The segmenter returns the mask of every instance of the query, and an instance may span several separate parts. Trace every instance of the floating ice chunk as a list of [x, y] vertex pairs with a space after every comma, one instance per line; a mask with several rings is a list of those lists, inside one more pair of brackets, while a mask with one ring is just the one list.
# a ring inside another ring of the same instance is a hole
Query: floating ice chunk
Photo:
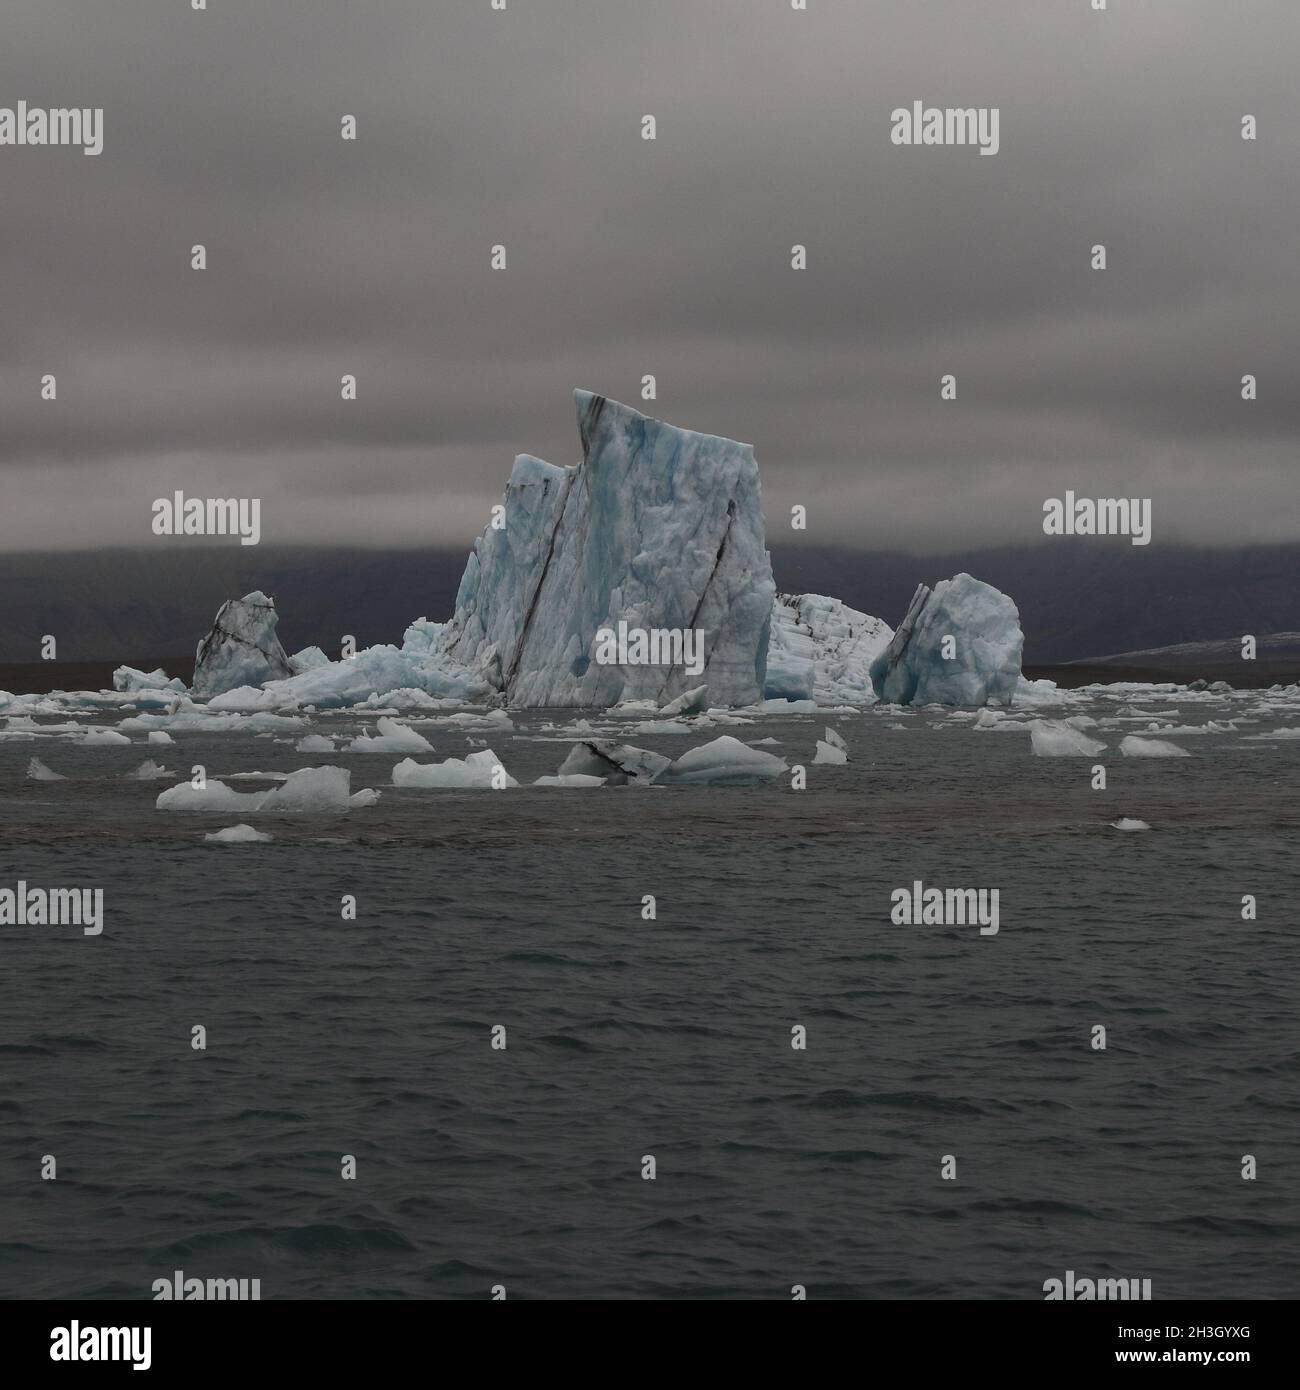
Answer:
[[592, 788], [604, 786], [606, 781], [604, 777], [581, 774], [567, 774], [565, 775], [546, 775], [535, 779], [532, 785], [537, 786], [574, 788]]
[[193, 688], [196, 696], [215, 696], [242, 686], [258, 686], [270, 681], [289, 677], [293, 671], [275, 633], [278, 617], [272, 599], [260, 591], [254, 591], [239, 599], [227, 600], [218, 612], [212, 629], [197, 648]]
[[204, 834], [205, 841], [220, 843], [249, 843], [270, 841], [273, 837], [245, 823]]
[[723, 735], [709, 743], [691, 750], [681, 756], [656, 780], [681, 784], [741, 785], [769, 780], [787, 770], [787, 764], [784, 759], [749, 746], [731, 736]]
[[1041, 757], [1075, 756], [1094, 757], [1105, 749], [1106, 744], [1090, 738], [1068, 723], [1043, 720], [1035, 720], [1030, 723], [1031, 744], [1033, 755]]
[[683, 693], [663, 706], [659, 711], [660, 716], [665, 719], [698, 714], [708, 708], [709, 698], [709, 689], [707, 685], [701, 685]]
[[80, 741], [87, 746], [101, 746], [130, 745], [131, 739], [113, 729], [89, 728], [82, 736]]
[[299, 770], [287, 775], [283, 783], [265, 792], [239, 793], [219, 780], [209, 780], [204, 787], [195, 787], [192, 782], [182, 782], [160, 793], [155, 804], [158, 809], [176, 811], [266, 813], [325, 813], [346, 812], [349, 806], [350, 773], [344, 768], [327, 766]]
[[827, 743], [836, 748], [846, 751], [848, 747], [847, 743], [841, 735], [835, 730], [828, 726], [824, 727], [824, 738]]
[[1006, 717], [999, 711], [985, 707], [979, 710], [972, 727], [977, 730], [988, 730], [997, 726]]
[[711, 727], [714, 721], [706, 717], [688, 723], [671, 720], [655, 720], [638, 723], [629, 727], [625, 732], [642, 735], [647, 734], [669, 735], [692, 734], [703, 728]]
[[26, 773], [27, 778], [40, 781], [68, 780], [65, 776], [54, 771], [38, 758], [34, 757], [29, 761]]
[[269, 732], [278, 732], [292, 730], [302, 727], [305, 721], [301, 716], [273, 714], [266, 711], [258, 711], [248, 717], [246, 727], [254, 731]]
[[164, 730], [152, 730], [147, 735], [147, 742], [152, 745], [169, 745], [174, 743], [173, 737]]
[[154, 803], [158, 810], [226, 813], [233, 812], [256, 813], [262, 799], [262, 793], [238, 793], [219, 780], [209, 780], [201, 788], [188, 781], [181, 782], [161, 792]]
[[1150, 830], [1150, 825], [1141, 819], [1122, 818], [1114, 822], [1110, 823], [1111, 827], [1120, 831], [1133, 832]]
[[[750, 446], [673, 427], [606, 398], [578, 390], [575, 395], [584, 461], [572, 468], [557, 468], [524, 454], [517, 458], [505, 496], [505, 527], [487, 527], [468, 560], [444, 650], [476, 671], [513, 706], [609, 706], [630, 698], [662, 702], [705, 682], [714, 701], [727, 705], [749, 704], [761, 696], [775, 586], [765, 545], [757, 464]], [[597, 633], [622, 623], [636, 630], [702, 634], [703, 667], [693, 675], [684, 662], [674, 665], [604, 664], [594, 659]]]
[[393, 784], [399, 787], [424, 788], [490, 789], [518, 787], [517, 781], [506, 772], [499, 759], [490, 748], [470, 753], [464, 760], [449, 758], [440, 763], [419, 764], [408, 757], [393, 768]]
[[1019, 683], [1023, 638], [1016, 606], [1008, 596], [964, 572], [938, 583], [932, 592], [925, 584], [919, 585], [907, 612], [892, 639], [870, 667], [876, 695], [883, 701], [908, 704], [937, 704], [976, 707], [988, 704], [1010, 705]]
[[350, 791], [350, 771], [333, 765], [296, 770], [282, 783], [263, 795], [257, 808], [259, 812], [320, 813], [343, 812], [348, 811]]
[[207, 704], [208, 710], [249, 712], [263, 709], [273, 703], [273, 696], [269, 695], [260, 688], [249, 685], [242, 685], [226, 691], [210, 699]]
[[125, 665], [112, 672], [113, 690], [120, 692], [133, 692], [142, 691], [153, 692], [172, 691], [180, 693], [188, 693], [187, 686], [178, 678], [169, 678], [162, 667], [148, 673]]
[[331, 753], [335, 751], [335, 746], [332, 738], [316, 734], [312, 734], [304, 737], [297, 742], [295, 751], [315, 753]]
[[609, 740], [592, 739], [582, 741], [575, 745], [559, 768], [559, 776], [581, 775], [599, 777], [615, 786], [630, 783], [649, 784], [669, 767], [671, 760], [662, 754]]
[[125, 778], [137, 780], [153, 780], [163, 777], [173, 775], [169, 771], [153, 760], [146, 760], [138, 767], [130, 772], [123, 774]]
[[1188, 750], [1169, 742], [1161, 740], [1141, 738], [1130, 734], [1122, 739], [1119, 746], [1120, 751], [1125, 757], [1173, 758], [1190, 756]]
[[846, 704], [857, 708], [877, 702], [870, 674], [871, 664], [892, 639], [893, 631], [881, 619], [859, 612], [834, 598], [816, 594], [779, 594], [774, 598], [764, 693], [768, 699], [812, 700], [819, 705]]
[[801, 714], [814, 714], [822, 712], [814, 699], [794, 699], [766, 698], [755, 706], [751, 712], [780, 715]]
[[369, 807], [378, 803], [381, 794], [378, 790], [370, 788], [363, 788], [352, 794], [349, 800], [349, 804], [353, 809]]
[[352, 753], [409, 753], [433, 751], [433, 745], [414, 729], [393, 719], [380, 717], [377, 724], [378, 735], [372, 736], [366, 731], [349, 743], [344, 751]]
[[817, 740], [813, 764], [820, 764], [842, 765], [848, 762], [847, 751], [841, 746], [837, 746], [822, 740]]

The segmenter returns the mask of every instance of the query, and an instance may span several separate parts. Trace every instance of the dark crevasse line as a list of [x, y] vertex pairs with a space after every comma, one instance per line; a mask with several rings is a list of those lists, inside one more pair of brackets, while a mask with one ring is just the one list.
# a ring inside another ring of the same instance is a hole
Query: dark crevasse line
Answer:
[[[727, 523], [720, 541], [711, 572], [702, 589], [690, 621], [687, 626], [687, 631], [694, 630], [702, 609], [721, 564], [737, 511], [736, 501], [733, 497], [727, 503]], [[669, 669], [660, 687], [659, 696], [661, 701], [676, 668], [674, 664]]]

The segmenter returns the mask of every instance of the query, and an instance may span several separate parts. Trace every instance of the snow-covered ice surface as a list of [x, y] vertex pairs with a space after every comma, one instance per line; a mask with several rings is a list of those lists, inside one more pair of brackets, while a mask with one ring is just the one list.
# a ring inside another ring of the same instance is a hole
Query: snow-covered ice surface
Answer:
[[198, 645], [193, 685], [194, 693], [201, 696], [215, 696], [242, 686], [254, 686], [291, 675], [291, 667], [275, 633], [278, 617], [272, 599], [260, 591], [253, 591], [242, 598], [229, 600], [219, 610], [212, 629]]
[[975, 707], [987, 704], [1010, 705], [1020, 683], [1023, 640], [1017, 607], [1007, 595], [964, 572], [934, 586], [919, 585], [897, 631], [872, 664], [870, 673], [877, 696], [882, 702], [902, 704], [936, 704]]

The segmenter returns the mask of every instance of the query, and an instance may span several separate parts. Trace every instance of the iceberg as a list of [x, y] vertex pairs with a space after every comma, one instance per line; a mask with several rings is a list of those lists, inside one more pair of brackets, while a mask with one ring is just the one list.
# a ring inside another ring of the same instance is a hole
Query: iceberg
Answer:
[[362, 735], [352, 740], [343, 751], [351, 753], [396, 753], [433, 752], [433, 746], [420, 734], [409, 726], [387, 717], [381, 717], [377, 723], [377, 734], [372, 736], [368, 731], [363, 731]]
[[[504, 526], [484, 529], [467, 564], [442, 649], [484, 679], [511, 707], [608, 706], [641, 698], [664, 704], [705, 683], [715, 705], [751, 705], [763, 694], [774, 587], [766, 545], [757, 466], [751, 445], [673, 427], [605, 397], [578, 390], [575, 397], [583, 460], [563, 469], [524, 454], [517, 458], [505, 496]], [[595, 659], [598, 634], [625, 623], [629, 630], [702, 634], [702, 669], [692, 674], [681, 664], [605, 664]]]
[[227, 600], [218, 612], [212, 629], [198, 645], [193, 685], [194, 694], [201, 696], [214, 696], [244, 686], [256, 686], [292, 675], [291, 667], [275, 633], [278, 617], [272, 600], [260, 591], [253, 591], [241, 599]]
[[559, 777], [583, 776], [604, 779], [611, 785], [650, 784], [670, 766], [671, 760], [662, 754], [609, 740], [594, 739], [580, 741], [569, 753], [558, 770]]
[[747, 785], [768, 780], [787, 770], [787, 763], [780, 757], [749, 746], [731, 736], [723, 735], [709, 743], [690, 750], [674, 761], [657, 780], [666, 783], [684, 784]]
[[29, 761], [26, 777], [33, 780], [44, 781], [68, 780], [63, 774], [59, 774], [49, 767], [38, 758], [34, 757]]
[[898, 629], [871, 665], [870, 674], [877, 698], [897, 704], [934, 704], [975, 707], [991, 704], [1010, 706], [1020, 684], [1023, 638], [1016, 606], [1008, 596], [964, 572], [934, 586], [920, 584]]
[[449, 758], [440, 763], [420, 764], [407, 757], [393, 768], [392, 778], [394, 786], [411, 788], [498, 789], [495, 782], [506, 788], [518, 787], [518, 782], [506, 772], [500, 760], [490, 748], [470, 753], [465, 759]]
[[116, 669], [112, 674], [113, 690], [120, 692], [140, 692], [173, 691], [184, 694], [188, 693], [187, 686], [178, 678], [169, 678], [161, 667], [149, 674], [125, 665]]
[[1129, 735], [1122, 739], [1119, 746], [1121, 754], [1126, 757], [1171, 758], [1191, 756], [1187, 750], [1166, 740], [1152, 739]]
[[326, 766], [299, 770], [288, 775], [284, 781], [269, 791], [258, 793], [239, 793], [218, 780], [210, 780], [202, 787], [195, 787], [192, 782], [182, 782], [160, 793], [155, 804], [157, 809], [175, 811], [265, 813], [279, 812], [328, 814], [347, 811], [349, 807], [350, 773], [344, 768]]
[[1105, 749], [1106, 743], [1088, 737], [1079, 730], [1066, 722], [1033, 720], [1029, 725], [1033, 755], [1041, 757], [1048, 756], [1056, 757], [1071, 756], [1094, 757]]
[[871, 705], [877, 698], [870, 675], [871, 665], [892, 639], [893, 631], [883, 621], [852, 608], [837, 599], [819, 594], [776, 594], [773, 605], [764, 695], [768, 699], [813, 700], [819, 705]]
[[262, 832], [247, 824], [243, 823], [204, 835], [205, 841], [220, 843], [249, 843], [270, 841], [272, 836]]

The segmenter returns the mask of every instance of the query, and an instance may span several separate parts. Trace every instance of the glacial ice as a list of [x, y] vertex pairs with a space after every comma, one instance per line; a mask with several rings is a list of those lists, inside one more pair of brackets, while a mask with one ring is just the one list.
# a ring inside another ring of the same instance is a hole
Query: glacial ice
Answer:
[[463, 760], [452, 757], [435, 764], [420, 764], [409, 758], [403, 760], [394, 767], [392, 775], [393, 784], [398, 787], [421, 788], [493, 789], [493, 780], [496, 770], [500, 768], [500, 780], [505, 788], [517, 788], [518, 782], [506, 772], [500, 760], [491, 749], [484, 749], [470, 754]]
[[[1008, 596], [964, 572], [938, 583], [933, 590], [921, 583], [898, 630], [870, 667], [871, 678], [879, 700], [901, 704], [936, 704], [975, 707], [991, 703], [1009, 706], [1020, 682], [1023, 639], [1017, 608]], [[944, 638], [952, 637], [952, 657], [944, 657]]]
[[172, 775], [169, 771], [153, 760], [145, 760], [139, 767], [123, 775], [126, 778], [136, 780], [153, 780]]
[[169, 678], [163, 669], [159, 668], [149, 674], [126, 665], [116, 668], [112, 675], [113, 689], [119, 692], [154, 691], [172, 691], [180, 693], [188, 693], [187, 686], [178, 678]]
[[391, 718], [381, 717], [377, 723], [377, 734], [372, 736], [365, 730], [348, 744], [344, 751], [351, 753], [408, 753], [433, 751], [433, 745], [414, 729]]
[[28, 779], [42, 781], [68, 780], [65, 776], [54, 771], [38, 758], [34, 757], [29, 761], [26, 774]]
[[218, 612], [212, 629], [198, 645], [193, 685], [194, 694], [201, 696], [216, 696], [241, 686], [261, 684], [291, 676], [291, 667], [275, 633], [278, 617], [272, 600], [259, 590], [239, 599], [227, 600]]
[[679, 757], [656, 780], [663, 783], [686, 784], [742, 785], [769, 780], [788, 769], [784, 759], [751, 747], [729, 735], [723, 735], [711, 742], [691, 750]]
[[[765, 542], [758, 471], [751, 446], [674, 427], [601, 396], [578, 390], [575, 394], [583, 461], [560, 469], [524, 454], [517, 458], [505, 496], [505, 526], [483, 531], [467, 564], [442, 649], [480, 675], [513, 706], [608, 706], [639, 697], [662, 703], [705, 683], [715, 704], [749, 705], [762, 695], [774, 588]], [[597, 632], [620, 624], [643, 630], [703, 631], [703, 670], [694, 678], [682, 666], [601, 664], [592, 658]]]
[[1132, 832], [1151, 830], [1150, 824], [1140, 819], [1126, 818], [1121, 818], [1115, 822], [1110, 823], [1111, 827], [1119, 831]]
[[890, 642], [893, 632], [882, 620], [857, 611], [834, 598], [815, 594], [777, 594], [774, 601], [764, 694], [768, 699], [815, 700], [818, 705], [871, 705], [877, 699], [870, 674], [871, 664]]
[[645, 785], [651, 783], [670, 766], [671, 760], [662, 754], [609, 740], [592, 739], [579, 742], [571, 750], [558, 770], [560, 777], [575, 775], [601, 777], [613, 785], [638, 784]]
[[564, 775], [546, 775], [536, 778], [532, 785], [537, 786], [571, 788], [594, 788], [604, 786], [606, 781], [605, 777], [581, 774], [566, 774]]
[[299, 770], [288, 775], [285, 781], [266, 792], [239, 793], [219, 780], [208, 780], [203, 788], [196, 788], [190, 781], [182, 782], [160, 793], [155, 804], [157, 809], [176, 811], [264, 813], [337, 813], [349, 810], [350, 773], [344, 768], [327, 766]]
[[1140, 737], [1129, 735], [1122, 739], [1119, 746], [1120, 752], [1126, 757], [1169, 758], [1186, 757], [1190, 756], [1188, 750], [1167, 741]]
[[205, 841], [220, 843], [242, 843], [265, 842], [272, 840], [272, 836], [260, 831], [245, 823], [204, 834]]
[[848, 762], [847, 754], [844, 750], [822, 740], [817, 740], [813, 764], [843, 765]]
[[88, 728], [80, 740], [85, 746], [98, 746], [129, 745], [131, 741], [128, 737], [112, 729], [96, 728]]
[[1029, 725], [1032, 751], [1035, 756], [1044, 757], [1082, 756], [1094, 757], [1105, 749], [1105, 743], [1088, 737], [1078, 729], [1062, 721], [1040, 720], [1033, 720]]

